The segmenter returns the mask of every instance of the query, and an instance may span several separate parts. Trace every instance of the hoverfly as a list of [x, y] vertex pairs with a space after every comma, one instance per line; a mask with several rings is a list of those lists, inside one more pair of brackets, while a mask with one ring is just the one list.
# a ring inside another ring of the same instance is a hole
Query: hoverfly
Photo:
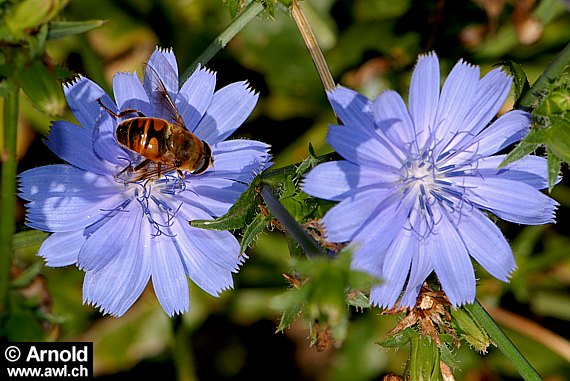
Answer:
[[151, 78], [157, 97], [158, 107], [164, 107], [171, 120], [145, 116], [141, 111], [134, 109], [124, 109], [117, 114], [103, 104], [100, 97], [97, 101], [101, 107], [115, 119], [124, 118], [130, 115], [135, 115], [120, 122], [117, 127], [115, 135], [119, 144], [143, 156], [144, 160], [135, 166], [127, 166], [119, 175], [126, 171], [134, 172], [136, 181], [148, 179], [153, 177], [160, 178], [162, 173], [177, 170], [180, 176], [184, 177], [182, 171], [186, 171], [192, 174], [202, 174], [214, 163], [210, 146], [187, 129], [182, 117], [177, 109], [164, 84], [152, 67], [147, 64], [147, 70], [151, 70]]

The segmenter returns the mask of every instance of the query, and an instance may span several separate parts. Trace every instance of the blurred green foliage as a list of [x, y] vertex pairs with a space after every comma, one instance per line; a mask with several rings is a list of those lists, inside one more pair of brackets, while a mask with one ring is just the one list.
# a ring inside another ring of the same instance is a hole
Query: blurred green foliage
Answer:
[[[173, 378], [185, 374], [211, 380], [258, 378], [324, 380], [372, 380], [390, 371], [403, 374], [408, 352], [379, 349], [378, 344], [397, 323], [395, 316], [380, 316], [378, 308], [364, 309], [356, 300], [351, 307], [337, 297], [351, 285], [346, 263], [320, 263], [305, 269], [289, 256], [292, 241], [277, 230], [259, 232], [272, 221], [258, 210], [249, 208], [260, 196], [253, 190], [243, 196], [249, 199], [239, 221], [231, 221], [239, 238], [246, 237], [248, 262], [235, 277], [236, 288], [215, 299], [192, 285], [191, 312], [173, 321], [164, 314], [150, 289], [121, 320], [100, 315], [95, 309], [81, 305], [82, 272], [75, 268], [50, 269], [35, 255], [46, 234], [24, 229], [22, 203], [18, 208], [10, 306], [16, 306], [0, 327], [3, 338], [10, 340], [86, 340], [95, 342], [95, 372], [100, 380], [132, 380], [147, 377]], [[337, 81], [371, 97], [390, 87], [405, 95], [417, 54], [435, 49], [445, 72], [460, 58], [481, 66], [484, 73], [500, 62], [514, 62], [518, 82], [506, 110], [529, 88], [543, 71], [552, 58], [570, 41], [569, 3], [559, 0], [514, 1], [308, 0], [302, 4]], [[143, 71], [142, 65], [156, 45], [174, 48], [182, 72], [242, 9], [244, 2], [236, 0], [101, 0], [97, 2], [53, 0], [48, 10], [40, 0], [4, 1], [0, 1], [3, 22], [0, 32], [4, 50], [23, 43], [28, 53], [22, 74], [21, 124], [19, 134], [19, 171], [58, 161], [41, 143], [55, 115], [64, 112], [61, 90], [55, 80], [70, 79], [72, 73], [88, 76], [110, 92], [112, 75], [118, 71]], [[308, 156], [309, 141], [318, 156], [332, 151], [325, 142], [326, 127], [335, 120], [318, 77], [301, 38], [285, 7], [288, 1], [264, 1], [270, 10], [252, 21], [235, 39], [206, 65], [218, 72], [219, 87], [233, 81], [246, 79], [262, 94], [255, 112], [238, 134], [271, 143], [276, 168], [299, 163]], [[477, 268], [479, 299], [491, 306], [510, 311], [568, 341], [570, 270], [570, 189], [565, 178], [554, 188], [552, 196], [560, 202], [556, 226], [522, 227], [500, 223], [513, 246], [518, 266], [509, 284], [502, 283]], [[568, 85], [553, 82], [535, 112], [549, 122], [536, 130], [547, 138], [531, 141], [524, 151], [547, 154], [542, 143], [547, 140], [553, 169], [569, 159]], [[500, 321], [516, 345], [545, 378], [564, 379], [570, 372], [569, 353], [557, 351], [547, 342], [539, 343], [508, 321]], [[517, 376], [510, 364], [492, 345], [487, 356], [480, 356], [464, 344], [454, 355], [462, 370], [456, 379], [508, 379]], [[283, 206], [302, 223], [320, 217], [297, 189], [298, 177], [291, 175], [278, 190]], [[292, 274], [292, 269], [304, 271], [304, 278], [326, 277], [317, 289], [311, 281], [295, 289], [281, 274]], [[409, 372], [427, 374], [422, 359], [415, 357]], [[3, 79], [13, 73], [14, 65], [2, 58], [0, 73]], [[411, 333], [412, 349], [434, 345]], [[329, 349], [319, 352], [309, 346], [330, 338]], [[327, 318], [339, 322], [330, 337], [326, 337]], [[63, 118], [74, 120], [67, 109]], [[306, 319], [292, 319], [304, 314]]]

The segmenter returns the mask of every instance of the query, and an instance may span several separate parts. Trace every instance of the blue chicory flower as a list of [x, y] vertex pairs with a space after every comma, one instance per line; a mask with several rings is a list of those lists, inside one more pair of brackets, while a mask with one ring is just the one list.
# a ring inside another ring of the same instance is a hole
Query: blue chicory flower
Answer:
[[432, 53], [420, 57], [411, 79], [407, 109], [402, 98], [395, 91], [385, 91], [372, 101], [347, 88], [338, 87], [328, 94], [332, 107], [344, 125], [329, 127], [328, 142], [345, 160], [328, 162], [315, 167], [304, 179], [304, 191], [313, 196], [338, 202], [322, 219], [327, 239], [331, 242], [351, 242], [347, 247], [353, 254], [352, 267], [382, 279], [383, 283], [372, 288], [370, 297], [374, 304], [387, 308], [393, 307], [399, 299], [401, 307], [413, 307], [423, 282], [434, 271], [449, 300], [455, 306], [473, 302], [476, 292], [476, 279], [470, 256], [496, 278], [506, 282], [516, 266], [511, 248], [501, 232], [484, 212], [490, 212], [507, 221], [530, 225], [552, 223], [557, 203], [538, 190], [548, 187], [546, 158], [529, 156], [498, 170], [505, 155], [492, 155], [521, 139], [530, 131], [531, 115], [518, 109], [504, 114], [490, 124], [509, 94], [512, 81], [499, 67], [480, 78], [479, 67], [460, 61], [454, 67], [440, 91], [440, 71], [438, 57]]
[[[255, 175], [269, 165], [268, 145], [257, 141], [240, 139], [226, 140], [245, 120], [253, 110], [258, 97], [245, 82], [236, 82], [214, 92], [217, 77], [210, 71], [199, 67], [179, 89], [177, 64], [172, 51], [157, 49], [149, 59], [143, 84], [135, 73], [119, 73], [114, 76], [113, 89], [116, 103], [95, 83], [82, 76], [65, 86], [65, 95], [72, 111], [81, 127], [66, 121], [54, 122], [46, 142], [49, 148], [69, 164], [49, 165], [28, 170], [20, 175], [20, 196], [27, 201], [27, 226], [54, 233], [42, 243], [38, 254], [46, 259], [47, 265], [55, 267], [75, 264], [85, 272], [83, 302], [98, 307], [105, 313], [118, 316], [125, 313], [141, 294], [150, 280], [160, 303], [169, 316], [189, 311], [189, 291], [187, 277], [205, 291], [215, 296], [233, 285], [232, 272], [236, 272], [244, 259], [240, 254], [240, 244], [230, 232], [203, 230], [189, 226], [188, 220], [207, 219], [225, 214]], [[183, 176], [174, 171], [162, 174], [160, 179], [129, 180], [124, 169], [144, 160], [140, 155], [118, 144], [114, 134], [119, 121], [99, 106], [98, 99], [106, 106], [117, 110], [134, 109], [149, 117], [168, 118], [163, 102], [156, 102], [156, 77], [160, 78], [189, 130], [211, 147], [214, 165], [200, 175], [185, 172]]]

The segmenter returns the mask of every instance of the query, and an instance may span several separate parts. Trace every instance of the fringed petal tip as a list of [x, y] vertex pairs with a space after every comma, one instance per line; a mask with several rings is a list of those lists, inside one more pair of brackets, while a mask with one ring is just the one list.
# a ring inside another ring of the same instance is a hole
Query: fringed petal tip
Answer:
[[76, 85], [80, 82], [86, 80], [87, 80], [87, 78], [80, 74], [78, 74], [71, 79], [67, 81], [62, 83], [62, 87], [64, 88], [64, 91], [68, 90], [72, 87]]

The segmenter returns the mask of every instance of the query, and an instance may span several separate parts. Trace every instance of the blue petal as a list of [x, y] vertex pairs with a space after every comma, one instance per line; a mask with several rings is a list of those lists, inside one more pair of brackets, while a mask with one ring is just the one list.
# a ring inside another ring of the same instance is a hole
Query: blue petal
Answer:
[[130, 244], [140, 239], [140, 227], [143, 215], [138, 203], [132, 203], [123, 210], [110, 217], [89, 236], [79, 252], [78, 264], [80, 269], [87, 271], [98, 271], [105, 267], [118, 255], [123, 252]]
[[372, 215], [376, 208], [385, 198], [393, 193], [393, 190], [383, 189], [371, 189], [356, 193], [352, 196], [348, 197], [330, 209], [326, 214], [322, 220], [327, 240], [331, 242], [349, 242], [371, 215]]
[[526, 156], [516, 161], [501, 169], [497, 169], [502, 162], [506, 157], [506, 155], [497, 155], [478, 160], [475, 164], [478, 174], [485, 178], [492, 177], [502, 178], [506, 180], [519, 181], [529, 185], [536, 189], [543, 189], [548, 187], [548, 178], [547, 159], [536, 156]]
[[438, 105], [440, 92], [440, 81], [439, 62], [436, 53], [430, 53], [420, 57], [412, 75], [409, 92], [409, 112], [413, 121], [415, 129], [415, 134], [418, 145], [422, 148], [436, 126], [434, 122]]
[[102, 175], [106, 175], [114, 173], [115, 167], [109, 163], [102, 161], [95, 153], [93, 149], [93, 128], [81, 127], [66, 121], [55, 121], [51, 128], [50, 133], [45, 141], [46, 145], [57, 155], [64, 160], [73, 165], [84, 170]]
[[469, 132], [470, 136], [474, 136], [484, 129], [491, 120], [495, 117], [506, 100], [509, 94], [512, 83], [512, 79], [504, 73], [500, 67], [490, 72], [480, 80], [478, 86], [473, 104], [465, 119], [465, 123], [461, 128], [462, 131]]
[[402, 166], [402, 158], [400, 158], [401, 153], [396, 151], [396, 147], [381, 138], [381, 136], [374, 132], [370, 132], [354, 128], [352, 125], [344, 126], [339, 126], [333, 125], [329, 127], [327, 138], [328, 143], [344, 158], [352, 162], [376, 167], [380, 169], [395, 171]]
[[108, 176], [102, 176], [75, 168], [69, 165], [60, 164], [39, 167], [28, 170], [19, 175], [19, 185], [20, 197], [28, 201], [39, 200], [54, 197], [70, 197], [73, 195], [80, 197], [85, 196], [108, 196], [124, 190], [124, 187], [116, 183], [112, 177]]
[[114, 118], [106, 112], [103, 111], [94, 130], [92, 143], [95, 153], [100, 159], [115, 165], [114, 174], [120, 169], [132, 164], [130, 151], [119, 144], [116, 138], [115, 133], [117, 122]]
[[305, 177], [303, 184], [303, 190], [310, 195], [328, 200], [341, 201], [357, 189], [373, 186], [380, 187], [391, 187], [397, 180], [397, 176], [389, 172], [384, 172], [379, 169], [359, 166], [347, 161], [342, 160], [340, 161], [334, 161], [321, 164], [312, 169]]
[[370, 296], [372, 303], [384, 308], [392, 308], [397, 301], [403, 289], [404, 284], [410, 271], [413, 253], [418, 251], [418, 238], [412, 230], [401, 229], [399, 233], [385, 254], [382, 271], [382, 277], [384, 282], [380, 285], [372, 288]]
[[393, 242], [394, 238], [398, 235], [401, 229], [403, 229], [409, 215], [413, 200], [409, 196], [401, 200], [400, 191], [394, 191], [393, 195], [382, 201], [375, 211], [372, 216], [354, 237], [348, 248], [353, 252], [352, 266], [359, 270], [369, 272], [371, 275], [382, 274], [383, 262], [385, 256], [383, 254]]
[[235, 139], [217, 143], [211, 147], [214, 160], [214, 166], [203, 175], [220, 177], [237, 180], [248, 183], [257, 175], [265, 169], [271, 158], [268, 152], [270, 146], [264, 143], [252, 140]]
[[145, 71], [144, 80], [144, 87], [152, 102], [156, 99], [160, 105], [159, 97], [157, 93], [157, 80], [159, 79], [163, 83], [171, 98], [175, 100], [179, 89], [178, 78], [178, 68], [175, 56], [171, 49], [163, 49], [157, 48], [150, 57]]
[[247, 82], [235, 82], [215, 92], [206, 113], [194, 131], [199, 138], [206, 141], [212, 145], [224, 140], [232, 134], [246, 120], [253, 110], [258, 100], [258, 94], [251, 90], [248, 86]]
[[233, 287], [232, 273], [237, 272], [241, 263], [245, 260], [245, 256], [239, 256], [240, 247], [239, 243], [235, 237], [227, 231], [216, 231], [193, 228], [186, 223], [187, 219], [193, 216], [182, 213], [181, 223], [174, 228], [176, 232], [186, 271], [192, 281], [205, 291], [214, 296], [218, 296], [220, 292]]
[[101, 108], [96, 100], [100, 98], [104, 104], [112, 104], [113, 102], [109, 96], [96, 84], [87, 78], [81, 76], [73, 81], [64, 84], [64, 93], [70, 108], [80, 125], [87, 130], [90, 135], [95, 124]]
[[452, 139], [456, 137], [456, 133], [462, 129], [465, 123], [466, 117], [473, 105], [480, 78], [480, 74], [479, 67], [468, 64], [460, 60], [451, 71], [444, 84], [439, 101], [435, 122], [435, 133], [438, 139], [437, 149], [435, 156], [442, 152]]
[[245, 190], [248, 186], [230, 179], [212, 178], [199, 179], [188, 181], [185, 190], [186, 191], [176, 194], [175, 199], [207, 212], [209, 217], [224, 215], [237, 199]]
[[[145, 115], [148, 116], [152, 115], [148, 96], [143, 86], [136, 73], [116, 73], [113, 79], [113, 91], [118, 110], [112, 110], [118, 113], [119, 112], [128, 109], [140, 111]], [[133, 114], [126, 117], [133, 117], [137, 115]], [[110, 104], [105, 106], [110, 107]]]
[[205, 114], [212, 99], [214, 93], [216, 82], [216, 74], [205, 68], [197, 68], [182, 86], [176, 99], [176, 105], [189, 131], [194, 131], [199, 122]]
[[373, 109], [376, 122], [387, 121], [393, 121], [384, 132], [394, 144], [398, 144], [403, 149], [403, 143], [410, 143], [415, 140], [413, 123], [403, 100], [399, 94], [394, 91], [388, 90], [380, 94], [375, 100]]
[[85, 276], [83, 290], [83, 302], [100, 308], [104, 313], [108, 313], [114, 316], [121, 316], [130, 308], [142, 293], [149, 281], [151, 272], [149, 260], [155, 253], [150, 248], [152, 240], [148, 228], [148, 224], [137, 224], [141, 230], [139, 236], [128, 245], [105, 267], [99, 271], [87, 271]]
[[427, 251], [427, 247], [424, 242], [418, 245], [418, 250], [411, 252], [412, 256], [411, 267], [410, 273], [404, 293], [401, 298], [399, 305], [402, 307], [414, 308], [416, 304], [419, 293], [424, 282], [433, 270], [433, 266], [431, 258]]
[[425, 241], [425, 253], [430, 257], [435, 272], [446, 295], [453, 306], [459, 306], [464, 304], [473, 302], [476, 294], [476, 284], [474, 270], [466, 247], [458, 230], [459, 228], [452, 223], [446, 214], [437, 215], [439, 208], [433, 208], [438, 223], [435, 225], [434, 230]]
[[338, 86], [333, 90], [328, 92], [327, 95], [333, 109], [340, 120], [342, 121], [343, 125], [349, 125], [359, 130], [373, 131], [375, 129], [372, 108], [372, 102], [367, 98], [355, 91], [342, 86]]
[[45, 231], [54, 232], [68, 232], [84, 228], [98, 221], [106, 216], [109, 212], [125, 202], [125, 195], [121, 193], [120, 194], [93, 197], [83, 196], [67, 196], [53, 197], [32, 201], [26, 204], [27, 209], [26, 224], [33, 228]]
[[54, 233], [43, 242], [38, 252], [38, 255], [46, 260], [46, 265], [52, 267], [59, 267], [71, 265], [77, 263], [79, 251], [86, 239], [82, 230], [62, 233]]
[[476, 177], [464, 177], [456, 179], [456, 183], [467, 188], [466, 198], [480, 208], [488, 210], [503, 219], [512, 222], [531, 225], [550, 223], [554, 222], [554, 213], [558, 203], [554, 200], [528, 185], [517, 181], [513, 181], [495, 177], [484, 178]]
[[176, 238], [163, 235], [150, 240], [150, 251], [152, 254], [150, 257], [153, 288], [162, 307], [166, 313], [171, 316], [189, 311], [189, 291], [187, 278], [183, 258], [183, 254], [176, 242]]
[[531, 121], [531, 117], [528, 113], [518, 110], [514, 110], [503, 115], [492, 124], [484, 130], [476, 137], [472, 139], [469, 145], [463, 148], [450, 158], [450, 163], [460, 163], [471, 160], [478, 157], [487, 157], [520, 140], [526, 136], [530, 129]]
[[457, 222], [459, 232], [471, 256], [494, 277], [503, 281], [508, 281], [510, 274], [516, 267], [514, 257], [510, 246], [497, 226], [486, 216], [476, 209], [470, 209], [464, 208]]

